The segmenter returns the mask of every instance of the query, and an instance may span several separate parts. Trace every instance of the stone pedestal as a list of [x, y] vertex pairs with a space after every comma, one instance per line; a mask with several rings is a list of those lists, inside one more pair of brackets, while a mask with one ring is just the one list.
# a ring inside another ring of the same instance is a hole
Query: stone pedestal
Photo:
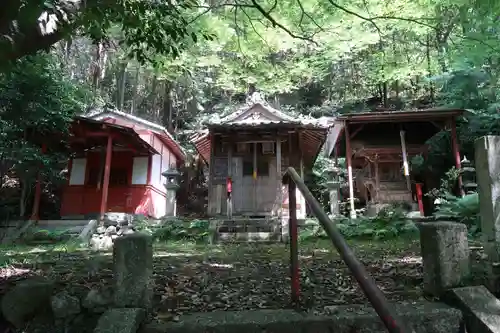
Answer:
[[485, 251], [488, 257], [490, 274], [489, 279], [489, 289], [493, 292], [500, 291], [499, 284], [500, 279], [496, 267], [500, 262], [500, 136], [485, 136], [475, 141], [475, 155], [476, 175], [480, 205], [481, 226]]
[[340, 207], [339, 203], [340, 195], [340, 189], [341, 185], [340, 182], [334, 181], [329, 181], [331, 182], [327, 182], [327, 187], [329, 191], [329, 195], [330, 211], [333, 216], [337, 216], [340, 215]]
[[116, 239], [113, 250], [114, 290], [114, 302], [116, 307], [131, 308], [150, 308], [152, 299], [152, 290], [153, 256], [152, 237], [148, 235], [139, 233], [135, 233]]
[[168, 217], [175, 217], [176, 215], [176, 198], [177, 186], [174, 188], [170, 188], [167, 184], [166, 195], [166, 207], [165, 216]]
[[429, 222], [419, 223], [421, 248], [421, 252], [423, 261], [424, 279], [424, 291], [435, 296], [440, 296], [447, 289], [459, 286], [462, 281], [469, 276], [470, 271], [468, 242], [466, 225], [459, 223], [441, 221], [443, 222]]

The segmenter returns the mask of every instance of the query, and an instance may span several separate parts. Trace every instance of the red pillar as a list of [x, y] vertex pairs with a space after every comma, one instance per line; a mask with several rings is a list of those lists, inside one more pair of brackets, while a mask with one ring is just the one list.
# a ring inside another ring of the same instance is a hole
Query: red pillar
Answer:
[[422, 216], [424, 216], [423, 196], [422, 187], [422, 183], [417, 183], [415, 184], [416, 188], [416, 192], [418, 205], [421, 217]]
[[105, 161], [104, 176], [102, 190], [102, 194], [100, 210], [100, 218], [102, 223], [105, 212], [106, 214], [107, 208], [108, 192], [109, 186], [110, 172], [112, 153], [112, 137], [109, 133], [108, 137], [106, 149], [106, 156]]
[[[37, 221], [39, 221], [39, 210], [41, 198], [41, 191], [42, 193], [41, 184], [42, 179], [40, 171], [39, 173], [38, 171], [37, 179], [35, 187], [34, 201], [33, 203], [32, 214], [30, 218], [30, 220]], [[47, 145], [43, 144], [42, 145], [41, 151], [42, 155], [46, 153], [46, 146]]]
[[[457, 170], [461, 170], [461, 162], [459, 146], [456, 129], [456, 122], [455, 117], [452, 117], [450, 121], [451, 132], [452, 148], [455, 161], [455, 166]], [[464, 196], [464, 192], [462, 184], [462, 178], [460, 174], [458, 178], [458, 183], [460, 194], [460, 195]]]

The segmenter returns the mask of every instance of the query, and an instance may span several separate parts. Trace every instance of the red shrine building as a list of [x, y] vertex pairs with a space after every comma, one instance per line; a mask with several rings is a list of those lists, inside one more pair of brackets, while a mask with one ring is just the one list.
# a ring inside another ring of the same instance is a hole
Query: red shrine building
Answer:
[[[101, 216], [108, 212], [136, 214], [157, 218], [165, 216], [169, 210], [175, 215], [175, 196], [169, 196], [165, 187], [167, 180], [163, 174], [165, 171], [175, 169], [185, 160], [185, 154], [180, 146], [164, 127], [134, 116], [115, 110], [105, 109], [92, 112], [87, 117], [76, 117], [70, 129], [70, 146], [73, 157], [69, 160], [68, 173], [68, 181], [63, 191], [60, 211], [62, 219], [86, 219]], [[35, 201], [33, 216], [36, 217], [38, 208]]]

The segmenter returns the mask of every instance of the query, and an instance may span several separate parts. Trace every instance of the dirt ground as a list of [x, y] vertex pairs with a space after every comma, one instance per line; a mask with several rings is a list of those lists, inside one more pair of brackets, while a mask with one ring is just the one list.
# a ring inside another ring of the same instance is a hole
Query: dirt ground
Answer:
[[[159, 318], [167, 320], [187, 313], [220, 310], [238, 310], [268, 308], [286, 308], [290, 306], [289, 252], [285, 244], [231, 244], [214, 246], [173, 243], [175, 244], [155, 244], [154, 270], [155, 288], [155, 308]], [[98, 255], [85, 251], [60, 246], [2, 249], [3, 264], [0, 268], [0, 293], [17, 281], [31, 275], [44, 275], [57, 281], [58, 288], [82, 295], [95, 285], [111, 285], [112, 273], [112, 260], [110, 254]], [[300, 307], [305, 310], [321, 310], [328, 305], [367, 303], [366, 299], [337, 252], [327, 240], [300, 244], [301, 300]], [[382, 242], [369, 241], [361, 242], [351, 242], [351, 247], [388, 298], [392, 300], [413, 300], [422, 298], [422, 268], [418, 242], [407, 240], [394, 240]]]

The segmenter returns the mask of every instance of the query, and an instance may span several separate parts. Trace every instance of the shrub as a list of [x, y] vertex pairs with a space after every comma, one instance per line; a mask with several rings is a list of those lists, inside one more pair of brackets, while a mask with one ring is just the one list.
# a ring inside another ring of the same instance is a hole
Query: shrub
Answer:
[[190, 221], [181, 219], [168, 219], [158, 228], [152, 232], [154, 239], [158, 241], [179, 241], [206, 242], [209, 235], [209, 221], [205, 220], [195, 219]]
[[[336, 225], [342, 235], [347, 239], [373, 239], [378, 240], [385, 239], [389, 239], [401, 236], [413, 236], [417, 234], [418, 230], [414, 223], [406, 218], [404, 208], [400, 206], [396, 207], [389, 206], [383, 209], [374, 217], [360, 217], [356, 219], [349, 219], [345, 217], [335, 218]], [[318, 227], [310, 230], [306, 230], [300, 234], [302, 239], [319, 238], [327, 237], [323, 228]]]
[[468, 226], [469, 234], [474, 236], [481, 232], [479, 210], [479, 197], [477, 193], [473, 193], [460, 197], [449, 195], [441, 199], [434, 216], [437, 218], [442, 218], [444, 217], [449, 218], [457, 222], [463, 223]]

